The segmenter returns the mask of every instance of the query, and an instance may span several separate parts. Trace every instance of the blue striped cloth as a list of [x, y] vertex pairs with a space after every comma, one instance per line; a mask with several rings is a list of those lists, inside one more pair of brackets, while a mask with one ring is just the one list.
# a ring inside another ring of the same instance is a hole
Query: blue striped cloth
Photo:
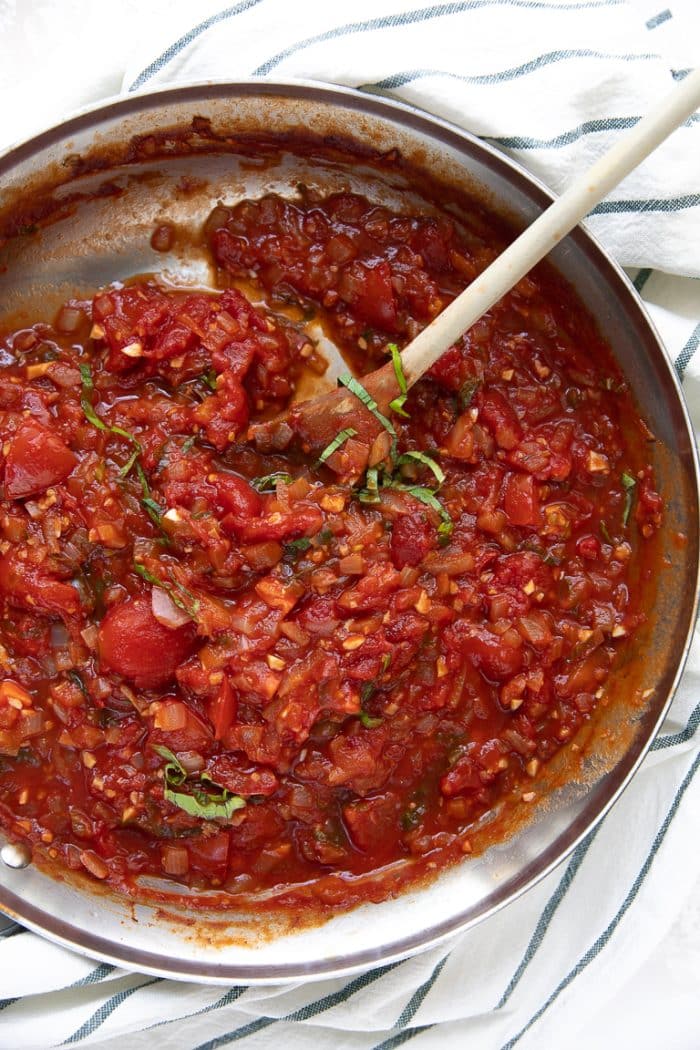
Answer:
[[[700, 815], [698, 726], [700, 722], [700, 645], [696, 645], [668, 719], [637, 777], [611, 812], [562, 865], [528, 893], [460, 939], [411, 959], [349, 979], [266, 987], [197, 986], [138, 975], [81, 958], [11, 924], [0, 935], [0, 1049], [8, 1050], [87, 1044], [142, 1050], [211, 1050], [241, 1042], [252, 1050], [285, 1046], [285, 1050], [389, 1050], [401, 1046], [508, 1050], [512, 1047], [578, 1050], [588, 1043], [587, 1029], [597, 1013], [608, 1011], [687, 907], [700, 877], [700, 852], [690, 843]], [[507, 150], [557, 190], [609, 144], [691, 65], [682, 46], [700, 27], [694, 0], [679, 0], [668, 9], [649, 0], [467, 0], [429, 5], [397, 0], [355, 0], [352, 7], [281, 0], [244, 0], [222, 11], [210, 0], [198, 7], [202, 21], [173, 41], [146, 42], [125, 75], [124, 91], [155, 87], [176, 80], [259, 76], [317, 79], [389, 94], [458, 123]], [[589, 219], [590, 228], [626, 266], [660, 329], [700, 424], [700, 129], [697, 114], [644, 169], [633, 175]], [[629, 1014], [621, 1047], [658, 1045]], [[698, 1045], [689, 1016], [677, 1048]], [[679, 12], [685, 15], [686, 32], [670, 36]]]

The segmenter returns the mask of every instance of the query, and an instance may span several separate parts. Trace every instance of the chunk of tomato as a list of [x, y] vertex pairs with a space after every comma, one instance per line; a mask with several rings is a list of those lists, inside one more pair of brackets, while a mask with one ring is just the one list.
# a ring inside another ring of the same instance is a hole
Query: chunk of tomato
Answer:
[[39, 567], [21, 560], [11, 551], [0, 558], [0, 593], [4, 594], [12, 603], [35, 612], [39, 610], [55, 615], [68, 616], [77, 614], [80, 608], [80, 597], [78, 591], [68, 583], [63, 582], [41, 572]]
[[174, 630], [164, 626], [153, 615], [150, 598], [132, 598], [110, 609], [100, 624], [98, 645], [101, 665], [105, 670], [118, 673], [143, 688], [154, 688], [165, 684], [172, 679], [178, 667], [187, 657], [191, 651], [195, 635], [194, 625], [187, 624]]
[[522, 429], [514, 410], [504, 396], [498, 390], [488, 390], [484, 394], [481, 404], [480, 417], [492, 432], [499, 447], [510, 450], [516, 447], [522, 438]]
[[531, 475], [519, 474], [512, 474], [506, 479], [504, 494], [504, 508], [511, 524], [518, 526], [534, 526], [540, 523], [541, 513], [535, 489], [534, 479]]
[[406, 566], [417, 566], [429, 552], [437, 546], [437, 530], [425, 514], [409, 514], [399, 516], [394, 523], [391, 536], [391, 548], [392, 560], [396, 568], [400, 569]]
[[262, 509], [262, 501], [257, 491], [243, 479], [235, 475], [221, 473], [215, 475], [212, 479], [212, 483], [216, 489], [218, 502], [225, 513], [230, 513], [243, 520], [260, 516]]
[[209, 716], [213, 726], [215, 739], [221, 740], [229, 729], [236, 716], [238, 705], [238, 697], [225, 676], [216, 696], [211, 702], [209, 708]]
[[469, 658], [473, 665], [491, 680], [502, 680], [510, 677], [521, 669], [523, 660], [522, 650], [514, 631], [507, 636], [500, 636], [485, 627], [465, 621], [460, 621], [448, 629], [447, 633], [450, 637], [450, 642], [464, 655]]
[[12, 438], [5, 463], [5, 491], [8, 499], [18, 499], [42, 493], [50, 486], [58, 483], [70, 474], [77, 462], [74, 454], [57, 434], [47, 427], [33, 422], [26, 422]]
[[392, 282], [391, 268], [386, 261], [367, 261], [352, 264], [342, 277], [339, 285], [339, 295], [352, 307], [358, 318], [383, 330], [391, 332], [396, 330], [397, 320], [397, 309]]

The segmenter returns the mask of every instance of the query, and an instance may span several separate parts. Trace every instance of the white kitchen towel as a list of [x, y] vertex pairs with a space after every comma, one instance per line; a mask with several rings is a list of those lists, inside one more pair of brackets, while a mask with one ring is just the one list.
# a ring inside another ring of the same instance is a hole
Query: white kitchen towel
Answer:
[[[125, 88], [155, 87], [173, 80], [300, 77], [344, 85], [401, 99], [461, 125], [513, 155], [558, 192], [599, 155], [673, 85], [673, 73], [659, 52], [654, 34], [625, 0], [459, 0], [428, 5], [397, 0], [355, 0], [351, 6], [329, 3], [290, 3], [286, 0], [244, 0], [210, 16], [179, 39], [138, 58], [126, 73]], [[587, 224], [623, 265], [649, 267], [700, 277], [700, 117], [695, 116], [594, 210]]]
[[[449, 945], [352, 979], [260, 988], [197, 986], [136, 975], [78, 957], [14, 926], [0, 942], [0, 1049], [36, 1049], [75, 1044], [146, 1050], [209, 1050], [242, 1042], [252, 1050], [272, 1050], [283, 1042], [289, 1050], [389, 1050], [409, 1042], [419, 1050], [430, 1048], [493, 1050], [583, 1046], [589, 1021], [607, 1008], [685, 914], [700, 875], [696, 835], [700, 811], [698, 728], [700, 724], [700, 640], [696, 644], [664, 729], [637, 776], [612, 811], [560, 867], [515, 903]], [[179, 79], [240, 78], [256, 75], [318, 79], [388, 93], [454, 121], [508, 150], [556, 190], [611, 143], [692, 61], [682, 43], [699, 30], [695, 0], [678, 0], [672, 10], [649, 7], [653, 0], [566, 3], [543, 0], [480, 0], [429, 5], [362, 0], [346, 5], [247, 0], [219, 12], [206, 0], [201, 22], [171, 41], [152, 31], [140, 43], [124, 79], [125, 90], [154, 87]], [[684, 384], [697, 428], [700, 423], [700, 286], [700, 196], [700, 134], [697, 115], [653, 161], [626, 182], [588, 225], [628, 267], [662, 334]], [[682, 8], [686, 21], [671, 59], [658, 43]], [[623, 1045], [647, 1047], [645, 1029], [629, 1015]], [[697, 1035], [688, 1024], [672, 1050], [692, 1050]]]

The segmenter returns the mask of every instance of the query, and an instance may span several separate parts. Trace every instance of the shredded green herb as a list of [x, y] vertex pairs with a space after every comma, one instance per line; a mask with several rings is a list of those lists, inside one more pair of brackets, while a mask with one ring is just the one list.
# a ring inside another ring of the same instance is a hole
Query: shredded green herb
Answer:
[[443, 483], [445, 479], [445, 475], [442, 469], [431, 455], [419, 451], [413, 450], [405, 453], [400, 456], [397, 462], [397, 466], [401, 466], [412, 461], [420, 463], [429, 468], [434, 475], [439, 485]]
[[164, 768], [164, 774], [167, 780], [177, 786], [183, 783], [187, 776], [187, 772], [175, 754], [170, 749], [163, 745], [151, 744], [152, 749], [157, 752], [160, 756], [166, 759], [167, 764]]
[[137, 454], [141, 453], [141, 447], [134, 435], [120, 427], [108, 425], [98, 416], [90, 400], [90, 396], [94, 390], [94, 384], [89, 366], [83, 363], [79, 365], [82, 383], [81, 407], [88, 421], [99, 430], [120, 436], [132, 443], [137, 448]]
[[375, 504], [380, 502], [379, 487], [379, 472], [377, 467], [372, 467], [367, 469], [365, 477], [365, 488], [359, 492], [358, 496], [361, 502]]
[[136, 458], [136, 473], [141, 485], [142, 492], [141, 503], [152, 522], [163, 534], [165, 542], [170, 543], [169, 538], [163, 529], [162, 520], [162, 509], [158, 503], [153, 499], [147, 477], [140, 461]]
[[197, 438], [198, 437], [194, 434], [185, 440], [182, 446], [181, 450], [183, 454], [187, 454], [193, 446]]
[[427, 488], [420, 486], [398, 486], [396, 485], [391, 487], [399, 488], [408, 493], [421, 502], [435, 510], [441, 516], [441, 522], [437, 529], [439, 540], [441, 545], [446, 545], [450, 538], [454, 527], [454, 523], [445, 507], [440, 502], [433, 491]]
[[600, 531], [603, 537], [608, 543], [612, 542], [610, 534], [606, 524], [602, 519], [599, 524]]
[[351, 427], [342, 430], [336, 436], [326, 447], [321, 453], [317, 461], [317, 465], [323, 464], [328, 458], [341, 448], [342, 445], [349, 439], [357, 435], [357, 431]]
[[[187, 600], [190, 604], [185, 606], [185, 610], [192, 619], [196, 619], [201, 605], [195, 594], [187, 588], [175, 578], [172, 576], [172, 584]], [[175, 600], [171, 591], [171, 597]]]
[[141, 452], [141, 446], [137, 442], [130, 456], [120, 470], [118, 475], [120, 479], [126, 478], [130, 472], [138, 459]]
[[391, 343], [388, 347], [392, 357], [392, 362], [400, 394], [390, 402], [389, 407], [397, 414], [406, 418], [410, 418], [409, 413], [403, 408], [408, 397], [407, 384], [403, 368], [403, 364], [400, 353], [396, 344]]
[[623, 527], [627, 527], [629, 520], [634, 498], [634, 492], [636, 485], [636, 479], [624, 471], [621, 476], [621, 481], [625, 494], [625, 502], [623, 512], [622, 521]]
[[[420, 463], [432, 472], [439, 488], [445, 478], [443, 470], [431, 455], [418, 451], [410, 451], [397, 458], [397, 434], [394, 426], [379, 409], [376, 401], [356, 379], [347, 373], [338, 379], [339, 385], [346, 386], [375, 417], [392, 438], [392, 445], [389, 459], [391, 466], [373, 466], [366, 470], [364, 487], [357, 492], [357, 497], [362, 503], [375, 504], [380, 502], [380, 488], [391, 488], [406, 492], [432, 508], [440, 515], [441, 520], [438, 530], [439, 541], [443, 545], [448, 542], [454, 526], [450, 515], [437, 498], [436, 491], [421, 485], [410, 485], [396, 478], [391, 471], [409, 463]], [[394, 344], [389, 344], [399, 387], [404, 398], [407, 388], [398, 350]], [[335, 451], [334, 442], [321, 454], [327, 457]], [[334, 440], [345, 440], [345, 431]], [[393, 402], [391, 408], [397, 409]]]
[[80, 674], [76, 670], [72, 669], [67, 672], [68, 678], [79, 688], [85, 697], [88, 697], [88, 690]]
[[311, 539], [307, 537], [301, 537], [287, 542], [283, 545], [285, 554], [292, 556], [298, 553], [303, 553], [311, 547], [312, 543]]
[[374, 728], [382, 724], [383, 719], [378, 717], [373, 717], [369, 715], [363, 710], [361, 710], [358, 716], [362, 725], [366, 728]]
[[250, 483], [259, 492], [270, 492], [275, 490], [278, 482], [289, 484], [293, 483], [294, 479], [289, 473], [279, 471], [264, 476], [253, 478]]
[[461, 409], [464, 410], [471, 405], [473, 399], [481, 384], [481, 380], [476, 379], [466, 381], [462, 385], [458, 393], [458, 401]]
[[376, 684], [372, 681], [367, 681], [362, 683], [360, 691], [360, 696], [361, 704], [364, 704], [376, 691]]
[[[185, 612], [191, 619], [196, 620], [200, 607], [200, 603], [194, 594], [173, 578], [171, 585], [149, 571], [142, 563], [135, 561], [133, 565], [134, 571], [148, 582], [166, 592], [176, 606]], [[187, 601], [177, 593], [178, 590], [184, 595]]]
[[[246, 803], [243, 798], [230, 792], [224, 787], [215, 792], [206, 790], [200, 785], [193, 785], [191, 793], [180, 792], [172, 789], [183, 786], [188, 777], [188, 773], [171, 750], [166, 747], [153, 744], [152, 748], [162, 757], [166, 759], [164, 770], [164, 795], [166, 799], [192, 816], [199, 817], [206, 820], [229, 819], [235, 811], [245, 807]], [[209, 782], [213, 787], [218, 788], [207, 774], [201, 774], [199, 780]]]
[[448, 544], [452, 535], [454, 527], [454, 523], [451, 518], [449, 520], [445, 519], [439, 524], [437, 531], [438, 535], [439, 545], [443, 547]]
[[211, 391], [216, 391], [217, 387], [217, 372], [212, 368], [198, 377]]
[[391, 422], [379, 409], [376, 401], [357, 379], [346, 372], [338, 378], [338, 384], [347, 388], [368, 410], [377, 420], [381, 425], [392, 437], [395, 441], [397, 436], [395, 428]]
[[[133, 447], [131, 454], [118, 473], [119, 480], [125, 479], [134, 467], [139, 479], [143, 494], [141, 502], [149, 517], [156, 526], [162, 533], [162, 510], [152, 498], [147, 478], [139, 457], [143, 452], [141, 444], [135, 436], [121, 427], [106, 424], [97, 414], [90, 399], [94, 388], [92, 376], [89, 366], [83, 363], [79, 365], [82, 382], [81, 406], [88, 421], [100, 431], [112, 433], [129, 441]], [[164, 533], [165, 540], [169, 543], [168, 536]]]

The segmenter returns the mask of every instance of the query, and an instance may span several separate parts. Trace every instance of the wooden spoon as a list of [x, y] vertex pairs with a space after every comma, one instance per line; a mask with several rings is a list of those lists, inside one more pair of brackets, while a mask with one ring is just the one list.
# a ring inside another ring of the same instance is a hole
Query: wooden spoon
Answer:
[[[446, 350], [542, 259], [597, 204], [700, 106], [700, 67], [686, 77], [628, 133], [585, 172], [403, 350], [400, 356], [407, 387], [413, 386]], [[328, 457], [328, 464], [340, 474], [359, 473], [368, 460], [383, 458], [381, 446], [371, 450], [383, 427], [374, 414], [346, 387], [292, 406], [284, 417], [250, 427], [249, 436], [261, 451], [282, 450], [296, 438], [307, 452], [321, 453], [348, 427], [357, 432], [344, 448], [352, 445], [352, 454], [341, 450]], [[392, 362], [362, 378], [362, 386], [373, 398], [379, 411], [390, 415], [389, 403], [399, 395], [396, 366]], [[358, 448], [365, 449], [358, 459]]]

